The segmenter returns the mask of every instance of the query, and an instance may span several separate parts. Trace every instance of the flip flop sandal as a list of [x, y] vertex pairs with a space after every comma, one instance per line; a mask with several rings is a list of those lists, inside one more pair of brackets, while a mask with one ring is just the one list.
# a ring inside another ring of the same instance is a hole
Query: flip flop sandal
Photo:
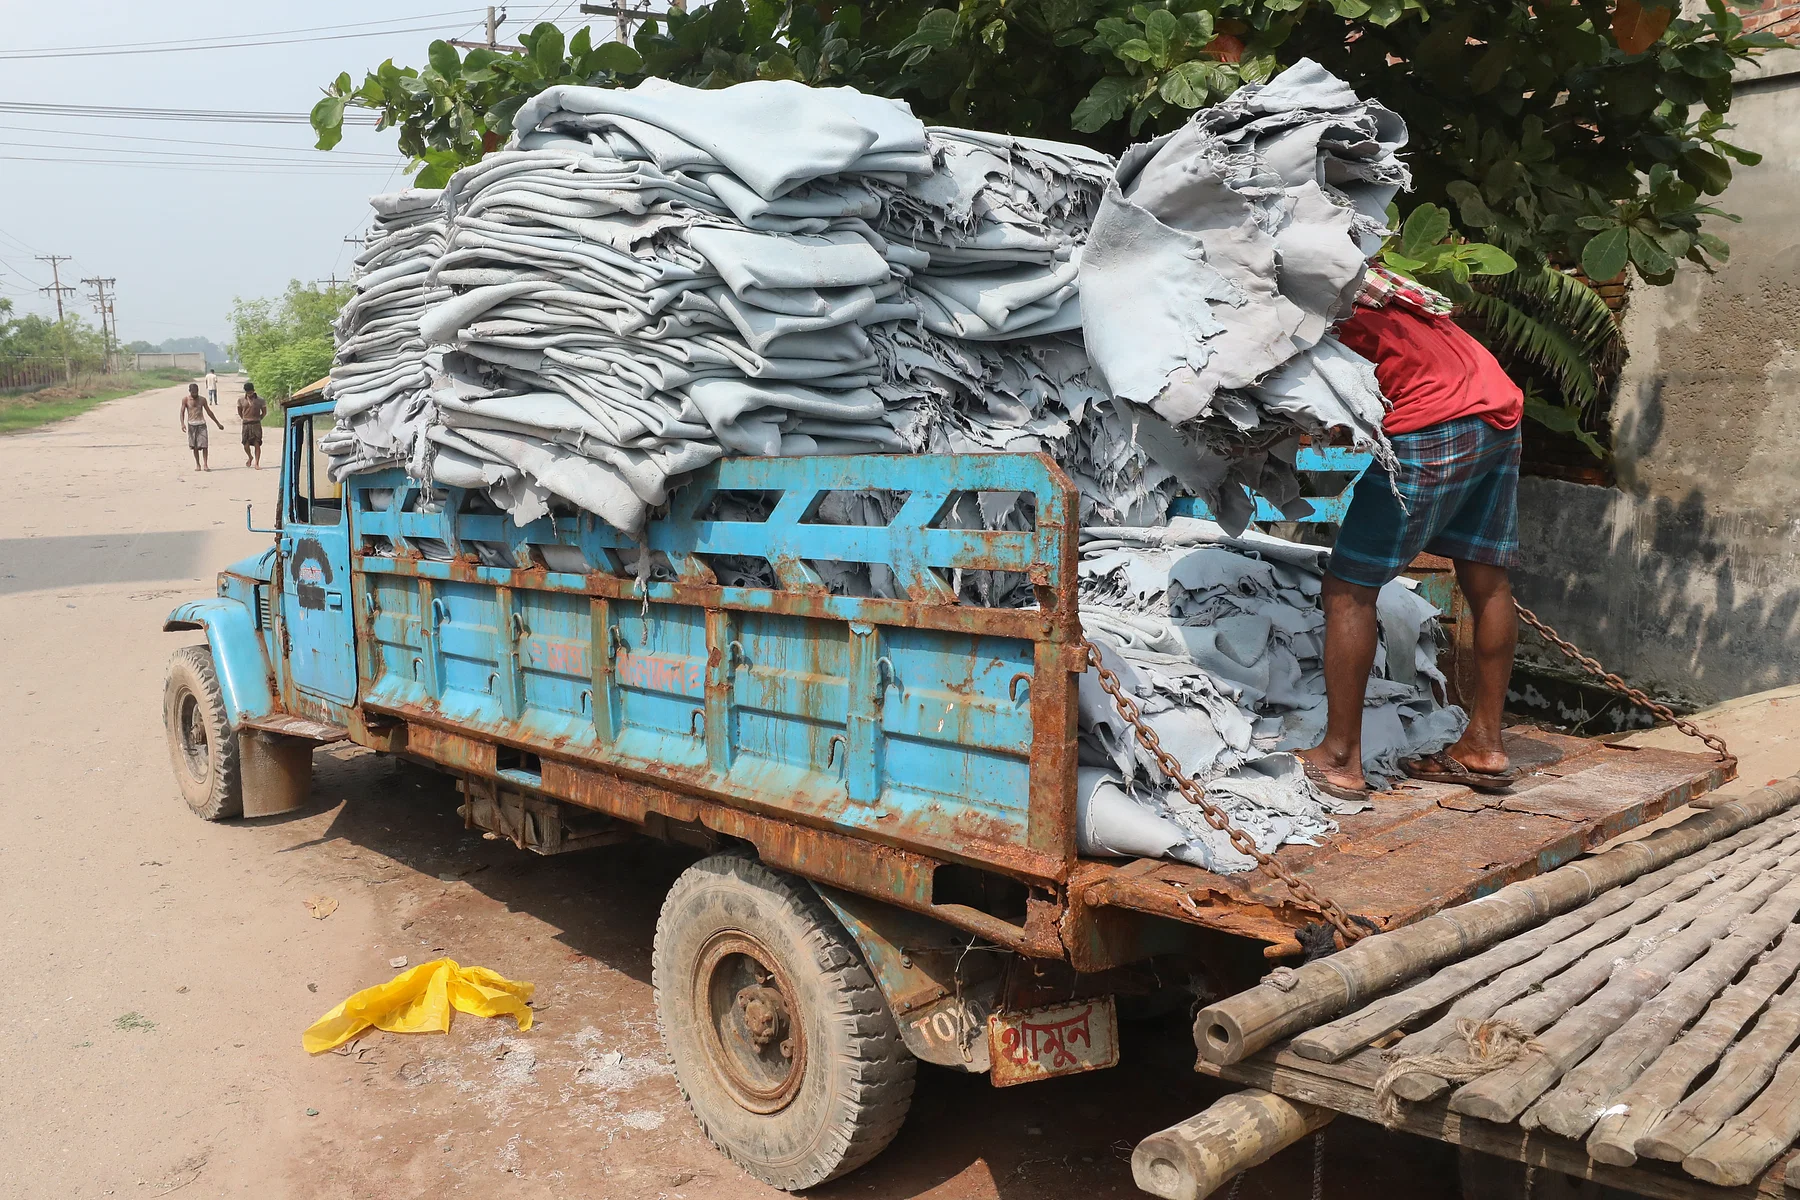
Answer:
[[1359, 790], [1330, 782], [1323, 770], [1304, 758], [1300, 758], [1306, 777], [1322, 792], [1334, 798], [1347, 801], [1367, 801], [1372, 793], [1366, 785]]
[[1421, 781], [1464, 786], [1481, 793], [1497, 793], [1506, 791], [1521, 778], [1523, 773], [1516, 767], [1509, 766], [1505, 772], [1483, 772], [1472, 770], [1444, 752], [1405, 763], [1403, 767], [1409, 777]]

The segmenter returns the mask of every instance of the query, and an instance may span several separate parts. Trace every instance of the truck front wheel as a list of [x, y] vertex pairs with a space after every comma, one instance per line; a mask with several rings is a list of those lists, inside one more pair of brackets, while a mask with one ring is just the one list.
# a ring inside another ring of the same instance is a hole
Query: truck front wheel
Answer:
[[798, 1191], [852, 1171], [878, 1154], [896, 1136], [911, 1103], [916, 1065], [888, 1008], [850, 936], [808, 885], [743, 856], [719, 855], [694, 864], [672, 886], [658, 920], [653, 957], [653, 980], [662, 1035], [684, 1097], [710, 1140], [750, 1174], [774, 1187]]
[[243, 810], [237, 737], [228, 720], [210, 649], [203, 646], [189, 646], [177, 651], [170, 663], [165, 690], [164, 721], [175, 778], [186, 802], [197, 815], [212, 822], [240, 816]]

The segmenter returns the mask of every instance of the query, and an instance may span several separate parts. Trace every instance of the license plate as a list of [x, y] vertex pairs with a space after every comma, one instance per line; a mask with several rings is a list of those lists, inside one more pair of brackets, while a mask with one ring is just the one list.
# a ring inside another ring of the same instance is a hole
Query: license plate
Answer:
[[994, 1013], [988, 1017], [988, 1033], [992, 1083], [996, 1086], [1008, 1086], [1057, 1076], [1112, 1067], [1118, 1062], [1117, 1016], [1113, 997], [1107, 997], [1019, 1012]]

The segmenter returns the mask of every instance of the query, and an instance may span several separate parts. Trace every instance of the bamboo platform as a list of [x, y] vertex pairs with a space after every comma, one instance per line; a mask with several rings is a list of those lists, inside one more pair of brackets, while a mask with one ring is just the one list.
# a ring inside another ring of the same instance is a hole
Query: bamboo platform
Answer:
[[[1633, 863], [1602, 854], [1434, 918], [1444, 924], [1384, 934], [1203, 1010], [1196, 1027], [1201, 1070], [1263, 1092], [1299, 1105], [1283, 1118], [1295, 1129], [1343, 1113], [1655, 1198], [1786, 1197], [1789, 1164], [1800, 1187], [1800, 943], [1800, 781], [1798, 777], [1724, 805], [1649, 838]], [[1208, 1126], [1198, 1117], [1156, 1137], [1193, 1137]]]

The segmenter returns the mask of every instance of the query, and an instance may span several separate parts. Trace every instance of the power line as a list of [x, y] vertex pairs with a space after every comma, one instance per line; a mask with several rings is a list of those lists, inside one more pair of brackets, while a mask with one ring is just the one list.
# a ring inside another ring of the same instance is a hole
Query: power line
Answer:
[[[249, 166], [315, 166], [321, 169], [334, 171], [379, 169], [390, 164], [396, 156], [382, 156], [377, 160], [315, 161], [324, 158], [323, 152], [313, 152], [316, 157], [280, 157], [263, 154], [234, 155], [206, 152], [120, 147], [111, 147], [107, 153], [116, 156], [136, 156], [115, 158], [121, 166], [137, 166], [159, 161], [205, 165], [233, 163]], [[11, 141], [0, 139], [0, 146], [41, 150], [66, 150], [86, 154], [97, 153], [98, 147], [66, 147], [50, 144]]]
[[469, 8], [417, 14], [360, 22], [346, 22], [333, 25], [230, 35], [212, 35], [154, 40], [142, 40], [125, 43], [91, 44], [55, 47], [24, 48], [18, 53], [39, 53], [105, 50], [141, 46], [156, 46], [230, 40], [252, 37], [271, 37], [345, 29], [354, 29], [377, 25], [389, 25], [401, 22], [426, 20], [444, 17], [459, 17], [478, 10]]
[[73, 130], [61, 130], [30, 126], [0, 125], [0, 130], [15, 132], [44, 134], [56, 137], [74, 137], [103, 140], [110, 143], [119, 140], [244, 149], [262, 149], [286, 151], [317, 156], [329, 153], [332, 158], [379, 160], [385, 163], [391, 161], [394, 156], [388, 153], [335, 150], [330, 152], [320, 152], [307, 147], [252, 143], [244, 143], [120, 134], [112, 131], [101, 133]]
[[176, 53], [208, 50], [237, 49], [361, 39], [419, 32], [437, 32], [443, 30], [443, 25], [426, 25], [353, 33], [325, 34], [303, 37], [167, 46], [141, 46], [130, 48], [86, 51], [64, 50], [25, 52], [0, 52], [0, 61], [38, 61], [63, 59]]
[[[316, 175], [371, 173], [379, 172], [384, 169], [376, 164], [354, 164], [335, 169], [325, 165], [309, 166], [303, 164], [243, 165], [220, 163], [131, 162], [126, 164], [136, 169], [151, 169], [200, 171], [215, 170], [242, 175], [252, 171], [259, 174]], [[116, 170], [123, 164], [116, 158], [70, 158], [10, 155], [0, 155], [0, 161], [17, 161], [82, 165], [110, 166]]]
[[[310, 125], [310, 114], [219, 110], [176, 109], [115, 106], [72, 105], [0, 101], [0, 112], [62, 117], [92, 117], [106, 120], [137, 119], [175, 121]], [[373, 115], [346, 113], [344, 119], [346, 125], [374, 126], [379, 118]]]

